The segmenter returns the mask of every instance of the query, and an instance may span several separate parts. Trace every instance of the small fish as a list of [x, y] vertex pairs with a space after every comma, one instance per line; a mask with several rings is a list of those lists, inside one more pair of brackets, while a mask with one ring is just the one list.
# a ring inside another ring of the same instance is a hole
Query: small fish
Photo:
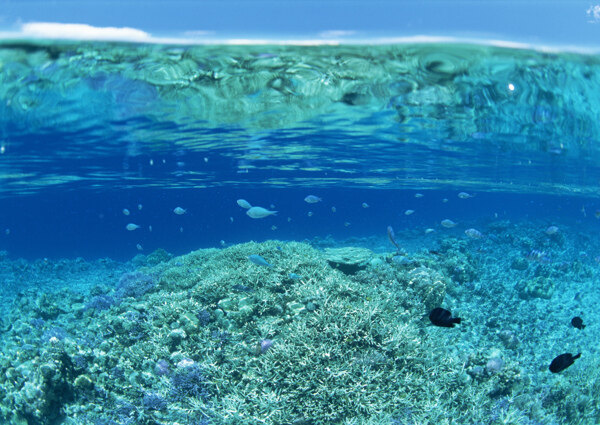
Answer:
[[575, 317], [573, 317], [571, 321], [571, 325], [576, 328], [582, 330], [587, 326], [583, 324], [583, 321], [581, 317], [577, 316]]
[[553, 373], [557, 373], [563, 371], [574, 363], [574, 360], [578, 359], [581, 355], [581, 353], [574, 356], [570, 353], [565, 353], [560, 355], [553, 359], [548, 369]]
[[257, 219], [266, 217], [272, 215], [276, 215], [278, 211], [270, 211], [264, 208], [256, 206], [249, 208], [246, 212], [247, 215], [252, 218]]
[[366, 209], [367, 208], [369, 208], [369, 205], [367, 203], [363, 202], [362, 205], [362, 207]]
[[557, 226], [549, 226], [545, 231], [545, 232], [547, 235], [551, 235], [556, 234], [559, 230]]
[[140, 212], [143, 208], [143, 205], [142, 204], [138, 204], [137, 207]]
[[584, 217], [587, 217], [587, 215], [586, 211], [585, 206], [582, 206], [581, 209], [582, 210], [580, 210]]
[[180, 207], [176, 207], [173, 211], [174, 213], [178, 215], [182, 215], [186, 213], [187, 211], [187, 210]]
[[307, 214], [308, 217], [312, 217], [313, 216], [313, 212], [312, 211], [308, 211]]
[[142, 245], [138, 243], [136, 246], [137, 250], [139, 251], [143, 251], [143, 249]]
[[272, 265], [271, 265], [262, 257], [259, 255], [253, 254], [248, 257], [248, 258], [251, 262], [257, 265], [269, 267], [272, 267]]
[[596, 210], [594, 214], [597, 219], [600, 219], [600, 210]]
[[150, 224], [148, 227], [149, 232], [152, 232], [153, 230], [152, 226]]
[[421, 193], [417, 193], [413, 196], [416, 198], [421, 198], [425, 196]]
[[336, 207], [334, 206], [332, 207], [331, 208], [331, 212], [334, 213], [337, 211]]
[[292, 218], [291, 217], [287, 217], [287, 221], [288, 223], [292, 221]]
[[125, 207], [122, 211], [122, 212], [125, 216], [129, 216], [130, 215], [130, 211], [126, 208]]
[[295, 273], [289, 273], [288, 277], [293, 280], [297, 280], [301, 278], [301, 276]]
[[533, 249], [527, 254], [526, 259], [530, 261], [542, 263], [546, 264], [551, 262], [551, 259], [549, 255], [544, 251]]
[[126, 229], [129, 231], [133, 231], [139, 228], [140, 226], [136, 224], [132, 223], [130, 223], [126, 225]]
[[232, 289], [241, 292], [252, 292], [253, 290], [252, 288], [241, 284], [237, 284], [233, 286]]
[[447, 327], [452, 328], [456, 324], [461, 324], [461, 318], [453, 318], [451, 312], [445, 309], [439, 307], [434, 309], [430, 312], [429, 317], [430, 321], [436, 326], [443, 327]]
[[465, 233], [469, 238], [474, 239], [481, 239], [483, 238], [483, 234], [477, 230], [473, 228], [468, 228], [470, 229], [465, 230]]
[[390, 226], [388, 226], [387, 229], [387, 234], [389, 239], [392, 244], [396, 246], [397, 250], [401, 249], [395, 239], [395, 234], [393, 228]]
[[415, 211], [416, 210], [408, 209], [403, 213], [407, 216], [412, 215]]
[[236, 201], [239, 206], [245, 209], [249, 209], [252, 208], [251, 204], [247, 201], [243, 199], [239, 199]]
[[276, 225], [272, 225], [271, 228], [272, 232], [273, 231], [277, 230], [277, 226]]
[[234, 221], [234, 219], [231, 215], [229, 218], [231, 223], [235, 222]]
[[475, 196], [465, 192], [461, 192], [458, 194], [458, 198], [463, 199], [467, 199], [472, 198]]
[[348, 227], [352, 224], [349, 222], [344, 222], [344, 226], [347, 227]]
[[442, 201], [443, 203], [447, 203], [448, 201], [448, 199], [447, 198], [443, 198]]
[[441, 221], [441, 225], [446, 228], [452, 228], [456, 226], [458, 224], [449, 219], [445, 219]]
[[432, 228], [428, 228], [424, 230], [425, 234], [429, 234], [434, 232], [436, 231]]
[[179, 229], [180, 233], [183, 233], [184, 230], [183, 227], [180, 227]]
[[323, 199], [314, 195], [309, 195], [304, 198], [304, 201], [310, 204], [318, 203], [319, 202]]

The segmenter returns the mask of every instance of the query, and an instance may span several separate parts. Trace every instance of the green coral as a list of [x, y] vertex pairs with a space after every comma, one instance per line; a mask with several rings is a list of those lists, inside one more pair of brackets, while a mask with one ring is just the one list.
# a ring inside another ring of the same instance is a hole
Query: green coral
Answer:
[[[469, 358], [469, 348], [457, 345], [459, 333], [469, 328], [461, 326], [451, 330], [429, 326], [426, 312], [443, 304], [450, 278], [444, 273], [445, 268], [428, 253], [419, 253], [402, 262], [380, 260], [368, 249], [355, 272], [345, 273], [331, 264], [331, 256], [303, 243], [270, 241], [263, 243], [247, 243], [223, 249], [201, 250], [144, 267], [144, 272], [157, 278], [156, 290], [137, 299], [129, 297], [95, 315], [81, 315], [76, 323], [103, 337], [96, 347], [80, 344], [68, 338], [26, 351], [13, 344], [0, 359], [1, 416], [14, 423], [30, 414], [37, 418], [65, 412], [70, 418], [105, 417], [124, 403], [139, 406], [143, 394], [169, 394], [172, 385], [168, 376], [154, 372], [157, 361], [164, 358], [173, 372], [180, 364], [195, 362], [206, 376], [208, 398], [194, 397], [171, 400], [165, 411], [139, 410], [139, 423], [185, 423], [191, 411], [211, 418], [215, 424], [334, 424], [387, 423], [406, 414], [412, 423], [447, 423], [449, 417], [457, 423], [484, 422], [496, 397], [512, 396], [524, 386], [520, 365], [501, 353], [502, 367], [485, 369], [492, 355], [483, 351]], [[247, 258], [254, 254], [263, 256], [273, 267], [257, 266]], [[26, 323], [16, 320], [11, 330], [12, 337], [26, 329]], [[60, 305], [66, 318], [80, 310], [68, 311], [68, 300]], [[87, 364], [76, 369], [73, 365], [77, 357], [87, 358]], [[519, 412], [512, 408], [502, 413], [510, 420]], [[21, 311], [38, 311], [38, 304], [23, 306]], [[72, 398], [57, 399], [58, 388]], [[269, 349], [260, 348], [263, 341], [269, 340]], [[94, 394], [103, 394], [102, 399], [94, 399]], [[301, 277], [293, 280], [290, 272]]]

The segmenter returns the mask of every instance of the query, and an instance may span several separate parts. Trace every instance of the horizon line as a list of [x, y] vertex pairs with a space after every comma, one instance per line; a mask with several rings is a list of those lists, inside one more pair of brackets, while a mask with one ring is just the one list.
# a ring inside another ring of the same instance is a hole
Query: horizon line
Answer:
[[97, 27], [86, 24], [49, 22], [30, 22], [21, 24], [18, 30], [0, 30], [0, 42], [17, 40], [26, 41], [77, 41], [177, 45], [201, 45], [258, 46], [262, 45], [295, 46], [320, 46], [422, 44], [438, 43], [455, 44], [468, 44], [556, 53], [596, 54], [600, 52], [600, 47], [565, 44], [567, 45], [524, 42], [497, 38], [471, 37], [448, 35], [429, 35], [423, 34], [358, 37], [356, 31], [343, 31], [331, 30], [319, 32], [316, 36], [294, 37], [273, 35], [264, 37], [217, 36], [214, 31], [190, 31], [174, 36], [155, 36], [145, 31], [130, 27]]

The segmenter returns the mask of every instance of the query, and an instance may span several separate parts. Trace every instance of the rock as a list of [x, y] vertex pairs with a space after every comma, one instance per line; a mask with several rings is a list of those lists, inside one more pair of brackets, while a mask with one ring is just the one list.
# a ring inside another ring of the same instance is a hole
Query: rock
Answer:
[[523, 271], [528, 269], [528, 262], [525, 258], [519, 257], [515, 258], [514, 258], [512, 262], [510, 267], [515, 270], [518, 270]]
[[80, 375], [75, 379], [74, 384], [74, 388], [80, 390], [89, 390], [93, 388], [94, 386], [93, 381], [86, 375]]
[[537, 276], [532, 279], [519, 282], [516, 287], [518, 294], [521, 299], [531, 299], [535, 298], [550, 299], [553, 294], [555, 285], [553, 281], [546, 277]]
[[352, 247], [346, 247], [342, 248], [325, 248], [325, 258], [331, 266], [348, 275], [354, 275], [359, 271], [365, 269], [374, 255], [372, 251], [366, 248]]

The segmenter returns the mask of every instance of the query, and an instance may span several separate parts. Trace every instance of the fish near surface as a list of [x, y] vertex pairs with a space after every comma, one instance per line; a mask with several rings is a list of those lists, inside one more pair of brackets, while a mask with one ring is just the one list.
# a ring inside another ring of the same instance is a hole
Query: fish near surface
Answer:
[[267, 262], [263, 257], [259, 255], [253, 254], [254, 255], [250, 255], [248, 258], [251, 262], [257, 265], [269, 267], [272, 267], [272, 265]]
[[565, 353], [560, 355], [553, 359], [548, 369], [553, 373], [558, 373], [564, 370], [573, 364], [575, 360], [581, 356], [581, 353], [574, 356], [570, 353]]
[[322, 201], [322, 199], [321, 198], [314, 195], [309, 195], [304, 198], [304, 201], [311, 204], [316, 203]]
[[439, 307], [434, 309], [430, 312], [429, 317], [430, 321], [436, 326], [443, 327], [447, 327], [452, 328], [456, 324], [461, 324], [461, 318], [456, 318], [452, 317], [452, 313], [445, 309]]
[[277, 211], [271, 211], [261, 207], [255, 206], [250, 208], [246, 211], [246, 214], [250, 217], [255, 219], [267, 217], [268, 216], [277, 214]]
[[245, 209], [249, 209], [252, 208], [251, 204], [247, 201], [243, 199], [238, 199], [236, 202], [239, 206]]

